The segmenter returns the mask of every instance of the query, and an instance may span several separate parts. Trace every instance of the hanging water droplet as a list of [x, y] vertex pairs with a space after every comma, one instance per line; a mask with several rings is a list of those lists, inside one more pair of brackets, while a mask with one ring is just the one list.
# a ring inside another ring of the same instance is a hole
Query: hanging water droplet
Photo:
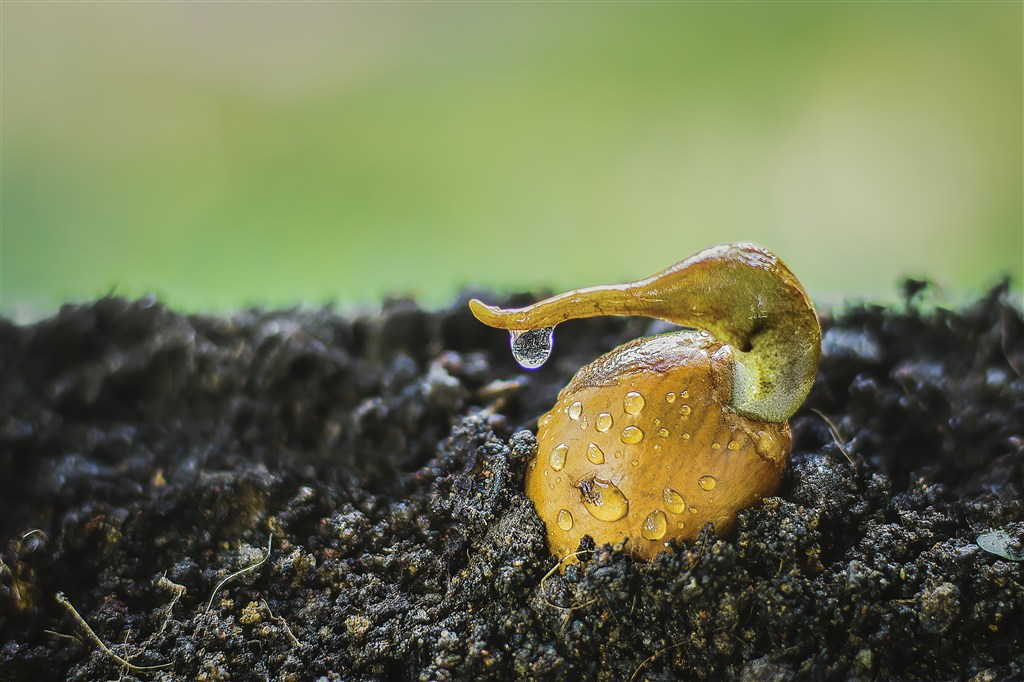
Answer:
[[686, 507], [685, 501], [681, 494], [672, 488], [667, 487], [663, 489], [662, 497], [669, 511], [679, 514], [685, 511]]
[[568, 447], [564, 444], [560, 444], [551, 451], [549, 458], [549, 462], [552, 469], [559, 471], [564, 468], [568, 451]]
[[621, 433], [620, 438], [624, 443], [631, 444], [636, 444], [643, 440], [644, 434], [642, 430], [635, 426], [630, 425], [625, 427]]
[[627, 414], [636, 415], [640, 413], [645, 406], [645, 400], [639, 392], [633, 391], [627, 393], [624, 399], [624, 410]]
[[567, 409], [567, 414], [571, 420], [578, 420], [582, 412], [583, 406], [580, 401], [574, 401]]
[[608, 413], [600, 413], [595, 420], [595, 429], [601, 432], [605, 432], [609, 430], [613, 423], [612, 415]]
[[586, 455], [589, 461], [595, 464], [603, 464], [605, 461], [605, 456], [602, 450], [596, 444], [591, 442], [588, 446]]
[[660, 510], [655, 510], [648, 514], [643, 523], [641, 530], [641, 534], [644, 538], [652, 541], [661, 539], [667, 533], [667, 518], [664, 512]]
[[628, 513], [628, 500], [618, 487], [608, 481], [595, 477], [582, 481], [579, 485], [583, 505], [594, 518], [602, 521], [613, 522], [622, 518]]
[[553, 344], [553, 333], [554, 327], [544, 327], [539, 329], [525, 330], [510, 330], [510, 344], [513, 355], [518, 364], [525, 369], [536, 369], [543, 365], [550, 355]]
[[698, 484], [700, 488], [706, 491], [710, 491], [714, 489], [716, 485], [717, 481], [714, 477], [709, 475], [705, 475], [698, 479]]
[[570, 512], [565, 509], [561, 509], [557, 515], [556, 522], [559, 528], [565, 531], [571, 530], [574, 524], [573, 518]]

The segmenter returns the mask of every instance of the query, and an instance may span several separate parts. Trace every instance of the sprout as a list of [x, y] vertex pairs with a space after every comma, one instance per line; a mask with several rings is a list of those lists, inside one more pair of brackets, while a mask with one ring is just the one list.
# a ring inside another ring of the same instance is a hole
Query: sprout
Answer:
[[[646, 279], [623, 285], [590, 287], [561, 294], [524, 308], [504, 310], [473, 300], [469, 305], [478, 320], [522, 338], [524, 331], [552, 328], [564, 320], [605, 315], [637, 315], [657, 318], [706, 332], [682, 331], [629, 341], [582, 368], [559, 394], [557, 404], [538, 421], [538, 452], [527, 470], [526, 491], [546, 525], [551, 553], [570, 560], [583, 535], [589, 535], [599, 544], [621, 545], [637, 558], [650, 559], [676, 539], [694, 540], [704, 523], [711, 522], [719, 533], [729, 532], [738, 511], [775, 492], [792, 448], [788, 419], [804, 401], [815, 379], [822, 337], [815, 311], [800, 283], [777, 257], [757, 245], [743, 243], [713, 247]], [[532, 354], [531, 366], [538, 366], [538, 354]]]

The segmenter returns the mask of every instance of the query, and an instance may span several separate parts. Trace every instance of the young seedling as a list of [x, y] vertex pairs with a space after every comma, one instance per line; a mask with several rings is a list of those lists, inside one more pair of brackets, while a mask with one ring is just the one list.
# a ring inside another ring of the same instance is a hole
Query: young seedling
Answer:
[[629, 341], [582, 368], [559, 394], [557, 404], [538, 421], [538, 452], [527, 468], [526, 491], [546, 525], [550, 551], [568, 562], [585, 534], [599, 544], [621, 545], [633, 556], [649, 560], [674, 540], [694, 540], [704, 523], [712, 522], [720, 535], [731, 531], [738, 511], [775, 492], [791, 451], [791, 434], [787, 420], [804, 401], [815, 379], [822, 335], [815, 311], [800, 283], [776, 255], [752, 243], [715, 246], [648, 278], [627, 284], [576, 289], [520, 309], [502, 309], [471, 300], [470, 309], [481, 322], [511, 332], [513, 353], [524, 367], [539, 367], [550, 353], [554, 326], [565, 320], [604, 315], [648, 316], [700, 330], [676, 332]]

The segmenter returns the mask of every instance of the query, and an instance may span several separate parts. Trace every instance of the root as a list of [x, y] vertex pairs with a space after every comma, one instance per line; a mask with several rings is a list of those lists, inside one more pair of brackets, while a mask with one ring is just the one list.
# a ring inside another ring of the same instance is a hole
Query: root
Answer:
[[90, 640], [105, 654], [116, 661], [124, 668], [137, 672], [143, 672], [163, 669], [171, 666], [171, 662], [149, 666], [138, 666], [123, 658], [109, 648], [98, 636], [61, 591], [55, 597], [58, 603], [65, 608], [82, 629], [86, 636]]
[[295, 647], [300, 649], [304, 648], [303, 644], [296, 637], [287, 622], [283, 617], [277, 616], [271, 610], [265, 599], [261, 599], [261, 604], [271, 620], [276, 623], [280, 623], [284, 629], [289, 639]]
[[629, 682], [633, 682], [636, 678], [642, 668], [647, 664], [662, 654], [674, 648], [676, 648], [685, 644], [687, 640], [683, 640], [659, 650], [640, 663], [629, 678]]
[[205, 611], [208, 612], [217, 593], [226, 583], [243, 574], [253, 571], [265, 563], [270, 558], [273, 537], [272, 533], [269, 537], [265, 556], [258, 561], [234, 572], [230, 574], [220, 581], [213, 590], [209, 598]]
[[816, 408], [811, 408], [811, 411], [818, 415], [827, 425], [836, 445], [845, 457], [851, 466], [855, 466], [853, 459], [847, 449], [845, 440], [842, 437], [836, 424], [827, 416]]

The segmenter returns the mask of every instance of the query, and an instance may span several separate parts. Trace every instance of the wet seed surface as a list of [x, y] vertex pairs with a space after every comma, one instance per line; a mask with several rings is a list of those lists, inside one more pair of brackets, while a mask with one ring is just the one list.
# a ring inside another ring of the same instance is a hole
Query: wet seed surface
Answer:
[[[463, 304], [432, 315], [405, 301], [389, 302], [379, 317], [341, 318], [325, 311], [245, 312], [229, 317], [182, 316], [151, 301], [108, 299], [64, 309], [58, 316], [27, 328], [0, 322], [0, 680], [174, 679], [301, 680], [654, 679], [1022, 679], [1024, 567], [1018, 542], [1024, 531], [1024, 322], [996, 291], [960, 311], [863, 308], [824, 318], [824, 351], [817, 385], [793, 421], [795, 454], [778, 496], [742, 514], [736, 536], [719, 540], [707, 529], [698, 542], [641, 565], [611, 548], [581, 543], [581, 563], [553, 576], [542, 526], [520, 490], [536, 439], [527, 429], [551, 407], [570, 373], [619, 341], [649, 332], [645, 321], [612, 319], [560, 324], [557, 361], [525, 374], [510, 356], [508, 336], [477, 324]], [[644, 518], [642, 534], [656, 539], [692, 517], [683, 495], [669, 488], [651, 492], [663, 510]], [[572, 493], [590, 502], [576, 514], [623, 512], [613, 484], [598, 479], [572, 482]], [[136, 666], [170, 665], [157, 671], [129, 671], [94, 645], [56, 599], [60, 591], [106, 644]], [[622, 410], [633, 415], [664, 401], [686, 416], [689, 398], [682, 389], [663, 396], [625, 396]], [[635, 438], [668, 442], [655, 428], [634, 435], [615, 417], [606, 427], [625, 443]], [[566, 415], [585, 429], [603, 430], [608, 421], [570, 404]], [[521, 354], [537, 363], [551, 346], [545, 336], [520, 339]], [[556, 478], [559, 453], [538, 453]], [[255, 565], [223, 585], [206, 608], [212, 591], [226, 576]], [[579, 521], [568, 510], [556, 520], [563, 528]], [[618, 452], [579, 451], [593, 462]], [[841, 442], [812, 407], [832, 420]]]

